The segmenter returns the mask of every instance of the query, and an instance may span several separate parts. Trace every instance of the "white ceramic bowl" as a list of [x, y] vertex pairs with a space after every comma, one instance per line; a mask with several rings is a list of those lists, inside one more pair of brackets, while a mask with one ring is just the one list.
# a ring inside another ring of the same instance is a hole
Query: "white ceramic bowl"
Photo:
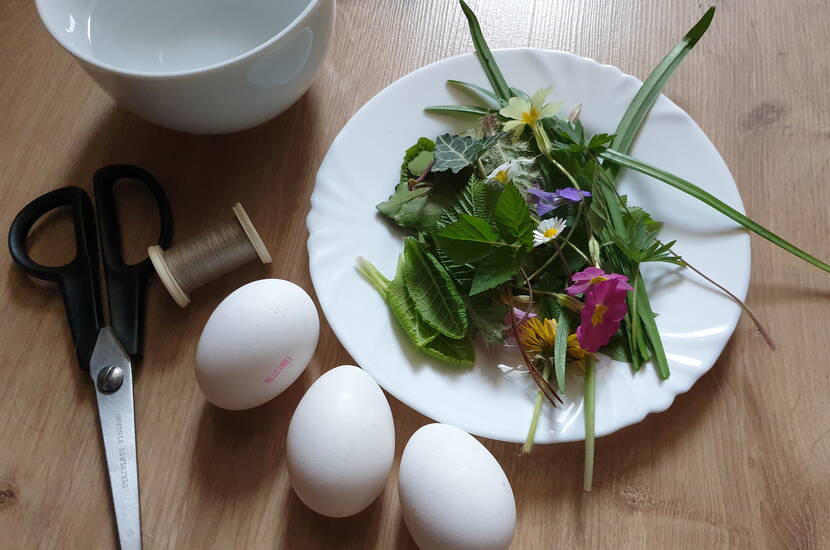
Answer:
[[229, 133], [252, 127], [273, 118], [294, 103], [310, 86], [322, 65], [332, 38], [335, 13], [335, 0], [36, 0], [40, 17], [51, 34], [81, 65], [104, 90], [128, 109], [152, 122], [172, 129], [201, 134]]

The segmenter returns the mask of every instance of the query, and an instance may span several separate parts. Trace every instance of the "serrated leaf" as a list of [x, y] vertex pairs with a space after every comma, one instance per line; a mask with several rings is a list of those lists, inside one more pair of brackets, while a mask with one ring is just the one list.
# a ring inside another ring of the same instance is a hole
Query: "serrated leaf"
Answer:
[[504, 238], [509, 242], [517, 242], [527, 246], [531, 243], [534, 224], [526, 201], [514, 184], [510, 181], [504, 188], [495, 205], [494, 218]]
[[404, 280], [404, 255], [399, 258], [397, 272], [395, 278], [389, 282], [387, 289], [387, 301], [393, 314], [403, 330], [414, 344], [419, 347], [426, 345], [438, 336], [438, 332], [424, 321], [418, 314], [414, 304], [406, 288]]
[[467, 334], [468, 323], [465, 306], [452, 280], [442, 265], [415, 239], [407, 238], [404, 247], [404, 263], [403, 278], [408, 292], [418, 313], [425, 322], [442, 334], [451, 338], [462, 338]]
[[475, 365], [475, 351], [470, 338], [455, 339], [449, 338], [443, 335], [438, 335], [436, 338], [424, 346], [420, 348], [424, 353], [442, 361], [456, 365], [465, 367], [469, 367]]
[[437, 231], [434, 235], [435, 240], [439, 247], [453, 260], [462, 264], [472, 262], [486, 256], [494, 247], [501, 244], [499, 236], [486, 220], [466, 214], [460, 214], [459, 219], [455, 222]]
[[445, 209], [438, 221], [437, 227], [442, 228], [456, 222], [461, 214], [466, 214], [484, 219], [489, 222], [493, 222], [493, 213], [496, 201], [501, 192], [500, 185], [481, 180], [473, 176], [465, 187], [456, 203]]
[[435, 161], [432, 169], [435, 173], [450, 170], [455, 173], [473, 164], [483, 149], [483, 141], [469, 136], [462, 136], [451, 134], [444, 134], [437, 137], [435, 141]]
[[494, 288], [499, 285], [512, 279], [519, 269], [519, 263], [516, 249], [505, 247], [496, 249], [481, 262], [477, 265], [471, 286], [470, 295], [472, 296]]

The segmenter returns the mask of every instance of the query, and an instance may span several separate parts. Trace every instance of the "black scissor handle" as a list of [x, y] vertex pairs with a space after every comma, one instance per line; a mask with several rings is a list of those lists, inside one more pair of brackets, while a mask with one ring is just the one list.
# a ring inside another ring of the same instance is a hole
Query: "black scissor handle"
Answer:
[[[88, 369], [90, 359], [102, 321], [99, 291], [97, 240], [95, 221], [91, 202], [86, 192], [77, 187], [71, 186], [54, 190], [35, 199], [20, 211], [11, 225], [8, 239], [10, 252], [14, 262], [30, 275], [40, 279], [56, 282], [60, 285], [74, 343], [81, 369]], [[31, 259], [25, 242], [32, 227], [46, 213], [63, 206], [71, 208], [74, 225], [76, 248], [76, 256], [64, 266], [44, 266]]]
[[100, 169], [95, 173], [93, 181], [102, 259], [104, 264], [109, 302], [110, 323], [129, 356], [138, 357], [142, 353], [144, 318], [145, 314], [144, 300], [147, 284], [154, 270], [149, 258], [134, 264], [126, 264], [123, 258], [121, 232], [115, 201], [114, 186], [119, 180], [134, 179], [145, 185], [154, 196], [160, 219], [160, 234], [157, 243], [163, 248], [169, 248], [172, 238], [172, 217], [170, 205], [164, 190], [150, 173], [138, 167], [130, 165], [111, 165]]

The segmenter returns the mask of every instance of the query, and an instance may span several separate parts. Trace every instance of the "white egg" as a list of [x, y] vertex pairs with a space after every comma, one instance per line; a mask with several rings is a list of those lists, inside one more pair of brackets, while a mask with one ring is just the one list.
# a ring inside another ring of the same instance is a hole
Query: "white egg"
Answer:
[[354, 366], [339, 366], [322, 375], [308, 390], [298, 405], [290, 422], [287, 438], [287, 464], [291, 485], [299, 498], [312, 510], [329, 517], [346, 517], [357, 513], [369, 506], [384, 488], [394, 460], [394, 426], [391, 411], [382, 390], [368, 373]]
[[303, 289], [291, 282], [277, 279], [263, 279], [244, 285], [225, 298], [212, 313], [201, 334], [196, 355], [196, 377], [203, 394], [213, 404], [224, 409], [239, 410], [255, 407], [270, 400], [282, 392], [302, 374], [315, 351], [319, 334], [319, 320], [314, 303]]
[[407, 443], [401, 459], [399, 477], [399, 495], [404, 520], [413, 538], [421, 550], [506, 550], [510, 545], [515, 530], [516, 514], [514, 497], [506, 475], [492, 454], [472, 436], [457, 427], [444, 424], [430, 424], [419, 429]]

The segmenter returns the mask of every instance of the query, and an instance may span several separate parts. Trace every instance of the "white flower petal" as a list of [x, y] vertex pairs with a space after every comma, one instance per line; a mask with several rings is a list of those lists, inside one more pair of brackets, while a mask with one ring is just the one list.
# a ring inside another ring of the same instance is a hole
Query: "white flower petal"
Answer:
[[562, 106], [562, 102], [555, 102], [545, 105], [541, 110], [539, 116], [540, 119], [547, 118], [554, 116], [558, 114]]

